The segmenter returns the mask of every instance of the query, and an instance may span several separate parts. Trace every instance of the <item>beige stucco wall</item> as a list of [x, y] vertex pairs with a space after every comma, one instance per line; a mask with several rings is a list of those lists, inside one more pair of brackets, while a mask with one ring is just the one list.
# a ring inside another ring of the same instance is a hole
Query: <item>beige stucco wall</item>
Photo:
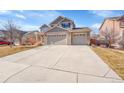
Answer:
[[103, 34], [106, 33], [106, 29], [107, 30], [111, 31], [113, 27], [113, 25], [112, 21], [108, 20], [106, 20], [102, 26], [100, 30], [100, 37], [105, 35]]
[[90, 45], [90, 32], [85, 33], [87, 34], [88, 45], [89, 43]]
[[48, 36], [44, 35], [44, 45], [47, 45], [47, 37]]
[[72, 33], [68, 32], [67, 37], [67, 45], [71, 45], [71, 34]]
[[124, 28], [120, 28], [120, 21], [114, 20], [106, 20], [102, 26], [100, 30], [100, 37], [104, 36], [104, 33], [107, 31], [112, 32], [111, 36], [113, 39], [115, 43], [119, 43], [121, 41], [122, 37], [122, 32], [124, 29]]

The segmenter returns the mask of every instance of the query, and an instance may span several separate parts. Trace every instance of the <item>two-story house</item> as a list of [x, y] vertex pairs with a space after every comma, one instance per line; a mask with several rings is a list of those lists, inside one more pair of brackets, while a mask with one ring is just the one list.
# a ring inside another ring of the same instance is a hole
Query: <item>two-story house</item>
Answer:
[[111, 41], [112, 44], [116, 45], [121, 46], [121, 43], [124, 43], [124, 16], [119, 16], [121, 17], [110, 17], [105, 19], [101, 26], [99, 30], [100, 30], [100, 37], [104, 37], [107, 38], [108, 37]]
[[87, 28], [89, 27], [76, 28], [75, 23], [74, 25], [74, 21], [72, 21], [72, 20], [62, 16], [60, 16], [58, 17], [48, 25], [45, 24], [40, 27], [41, 31], [41, 33], [44, 33], [44, 43], [47, 44], [65, 45], [78, 45], [89, 44], [90, 34], [91, 29]]

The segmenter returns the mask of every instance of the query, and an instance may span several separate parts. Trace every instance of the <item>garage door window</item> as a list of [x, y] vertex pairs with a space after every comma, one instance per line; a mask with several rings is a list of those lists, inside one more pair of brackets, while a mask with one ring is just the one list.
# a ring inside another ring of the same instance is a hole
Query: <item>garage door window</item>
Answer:
[[74, 34], [74, 36], [85, 36], [85, 34]]

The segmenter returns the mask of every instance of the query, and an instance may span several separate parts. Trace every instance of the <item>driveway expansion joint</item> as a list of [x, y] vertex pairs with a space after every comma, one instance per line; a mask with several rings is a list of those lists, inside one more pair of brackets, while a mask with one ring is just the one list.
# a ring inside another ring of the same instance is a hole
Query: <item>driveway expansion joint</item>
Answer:
[[78, 74], [77, 72], [76, 82], [78, 83]]
[[104, 77], [111, 71], [111, 67], [104, 75], [103, 77]]
[[31, 67], [31, 65], [27, 67], [26, 67], [18, 72], [11, 75], [5, 80], [2, 82], [5, 83], [14, 76], [22, 72], [30, 67]]
[[[70, 82], [78, 82], [76, 83], [83, 82], [80, 80], [85, 80], [85, 76], [86, 76], [86, 80], [94, 79], [99, 82], [101, 82], [98, 80], [104, 79], [108, 81], [106, 82], [113, 82], [117, 80], [120, 81], [118, 80], [123, 81], [114, 77], [112, 73], [110, 73], [111, 69], [110, 67], [105, 65], [105, 63], [101, 60], [100, 60], [99, 56], [98, 56], [87, 46], [71, 46], [65, 47], [64, 45], [60, 46], [55, 46], [55, 45], [53, 46], [45, 46], [42, 48], [36, 48], [35, 51], [30, 51], [24, 52], [18, 55], [16, 55], [20, 57], [18, 58], [15, 57], [17, 56], [12, 56], [16, 59], [13, 61], [9, 63], [13, 63], [17, 62], [17, 64], [22, 64], [26, 66], [22, 68], [20, 68], [20, 70], [12, 72], [13, 73], [8, 75], [10, 76], [5, 77], [3, 83], [9, 82], [9, 80], [10, 80], [19, 75], [19, 76], [24, 74], [24, 78], [20, 78], [23, 80], [28, 79], [29, 76], [25, 76], [25, 74], [24, 72], [28, 70], [30, 71], [26, 73], [26, 74], [30, 74], [31, 69], [35, 69], [36, 66], [36, 72], [38, 75], [37, 68], [42, 74], [42, 70], [43, 68], [43, 72], [46, 71], [46, 72], [45, 73], [49, 75], [48, 76], [52, 73], [56, 74], [54, 75], [58, 74], [53, 72], [57, 72], [59, 73], [57, 76], [61, 75], [63, 76], [60, 81], [62, 80], [63, 81], [67, 80], [66, 82], [72, 78], [72, 81]], [[38, 76], [40, 75], [32, 77], [32, 80], [35, 80], [35, 78], [42, 78]], [[53, 79], [57, 78], [53, 76], [53, 78], [51, 78], [47, 77], [49, 83], [49, 80], [52, 81], [51, 79]], [[50, 72], [49, 74], [47, 71], [52, 70]], [[38, 69], [38, 67], [41, 68], [41, 70]], [[3, 71], [7, 69], [8, 68], [3, 69]], [[101, 62], [100, 64], [96, 62]], [[29, 69], [31, 68], [29, 67], [35, 67], [33, 68]], [[54, 82], [58, 82], [55, 80], [54, 80]], [[23, 55], [21, 58], [21, 54]], [[35, 57], [32, 56], [36, 55], [35, 56]], [[35, 62], [39, 61], [38, 62], [38, 63]], [[35, 71], [32, 72], [35, 73]], [[14, 80], [13, 80], [14, 82], [16, 81]], [[88, 58], [91, 57], [90, 59]], [[49, 54], [50, 52], [50, 56]], [[22, 54], [26, 54], [24, 55]], [[9, 58], [11, 58], [10, 56]], [[42, 57], [42, 61], [41, 59]], [[31, 75], [33, 75], [32, 73]], [[45, 82], [44, 80], [43, 82]], [[45, 56], [42, 56], [43, 55]], [[46, 59], [47, 58], [49, 59]], [[21, 61], [23, 62], [20, 62]], [[2, 67], [2, 64], [1, 65]], [[52, 71], [53, 70], [55, 71]], [[64, 73], [65, 72], [67, 73]], [[44, 78], [44, 75], [43, 76]]]
[[54, 68], [56, 66], [65, 55], [65, 53], [64, 53], [58, 58], [57, 62], [51, 67]]
[[[38, 48], [39, 50], [39, 47], [35, 47], [37, 48], [29, 49], [31, 50], [35, 50], [37, 52], [27, 55], [29, 56], [23, 57], [15, 61], [12, 62], [15, 63], [17, 62], [17, 64], [19, 60], [20, 61], [24, 59], [27, 59], [31, 56], [36, 55], [34, 54], [39, 52], [40, 51], [36, 50]], [[47, 48], [43, 49], [43, 51], [44, 51], [48, 49], [48, 46]], [[4, 57], [2, 57], [3, 59], [4, 61]], [[7, 60], [5, 59], [5, 61], [9, 61]], [[29, 51], [29, 50], [27, 50], [25, 51]], [[26, 52], [24, 51], [22, 51], [22, 52]], [[10, 56], [11, 56], [11, 55], [7, 55]], [[18, 53], [20, 53], [19, 51]], [[11, 54], [13, 55], [15, 54]], [[51, 48], [51, 47], [50, 46], [50, 48]]]
[[[77, 78], [79, 74], [89, 76], [102, 78], [108, 79], [119, 80], [120, 80], [120, 79], [109, 77], [99, 76], [91, 74], [82, 73], [69, 71], [60, 69], [52, 68], [41, 66], [34, 65], [36, 66], [33, 67], [39, 67], [47, 69], [59, 71], [66, 72], [70, 73], [77, 74]], [[76, 81], [78, 82], [78, 78]]]

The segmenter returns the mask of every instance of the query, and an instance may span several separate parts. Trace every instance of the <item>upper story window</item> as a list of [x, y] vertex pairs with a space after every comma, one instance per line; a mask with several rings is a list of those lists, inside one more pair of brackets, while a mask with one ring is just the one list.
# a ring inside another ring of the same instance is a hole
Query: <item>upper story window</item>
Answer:
[[124, 27], [124, 20], [123, 18], [120, 22], [120, 27]]
[[71, 24], [67, 22], [64, 22], [60, 25], [64, 28], [70, 28], [71, 26]]

